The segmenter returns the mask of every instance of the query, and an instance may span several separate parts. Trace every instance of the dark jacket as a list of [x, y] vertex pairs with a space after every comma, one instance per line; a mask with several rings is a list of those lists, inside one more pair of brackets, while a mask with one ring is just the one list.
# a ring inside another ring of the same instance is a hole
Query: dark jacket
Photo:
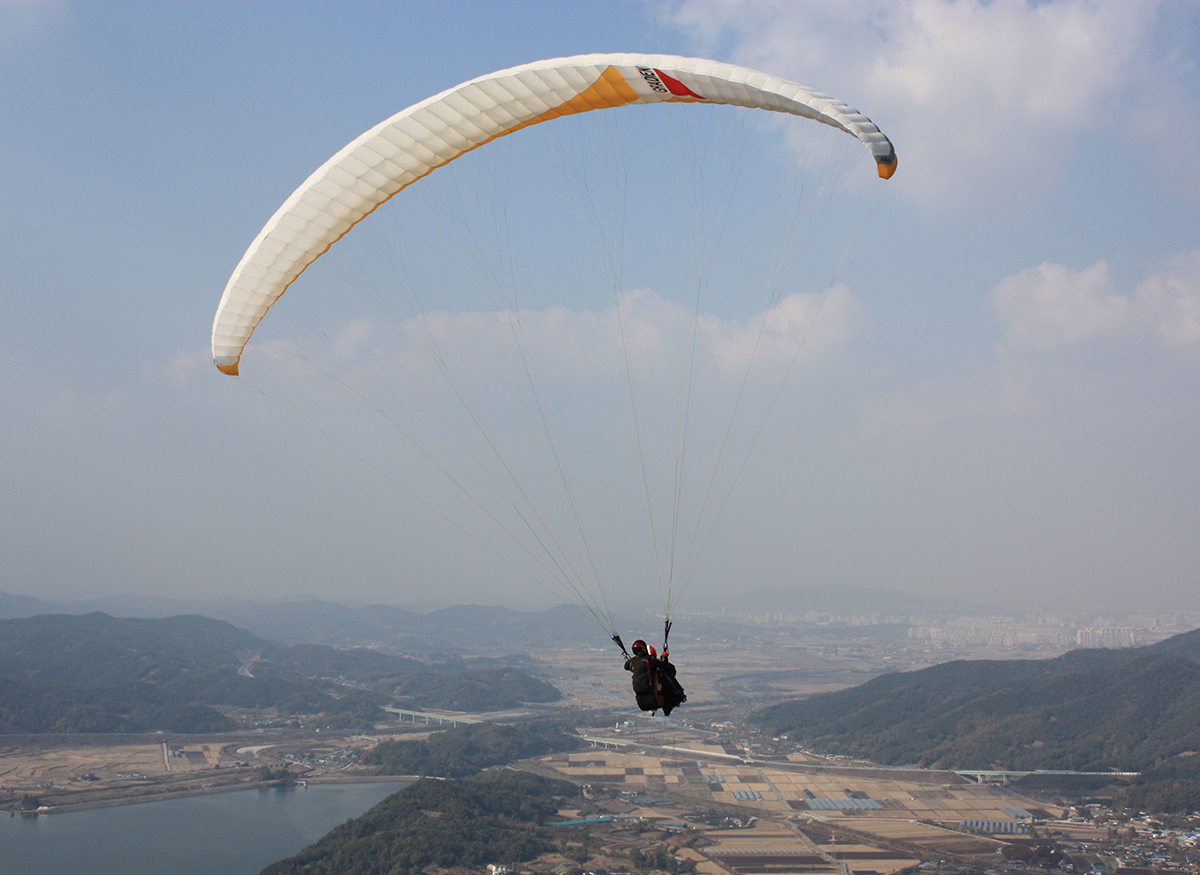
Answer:
[[632, 672], [632, 685], [639, 708], [644, 711], [655, 711], [661, 708], [665, 716], [670, 714], [672, 709], [686, 700], [686, 695], [676, 679], [676, 667], [665, 658], [650, 656], [646, 654], [636, 654], [625, 661], [625, 670]]

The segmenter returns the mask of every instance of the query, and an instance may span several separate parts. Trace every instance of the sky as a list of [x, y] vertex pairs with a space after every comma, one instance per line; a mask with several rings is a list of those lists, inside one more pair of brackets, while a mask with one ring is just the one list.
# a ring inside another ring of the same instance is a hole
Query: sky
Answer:
[[[473, 521], [429, 472], [401, 467], [386, 474], [306, 422], [324, 403], [298, 416], [211, 367], [211, 319], [229, 274], [263, 223], [305, 177], [352, 138], [408, 105], [478, 75], [534, 60], [590, 52], [645, 52], [707, 57], [752, 67], [831, 93], [870, 116], [897, 146], [896, 177], [870, 188], [850, 254], [826, 291], [785, 301], [812, 324], [799, 361], [717, 520], [677, 608], [736, 604], [738, 593], [763, 587], [851, 584], [1007, 606], [1139, 611], [1200, 610], [1200, 70], [1200, 3], [870, 1], [604, 3], [71, 3], [0, 0], [0, 158], [7, 169], [0, 198], [0, 591], [58, 599], [130, 594], [209, 598], [324, 598], [397, 604], [546, 604], [556, 602], [481, 543]], [[527, 318], [558, 352], [552, 391], [587, 387], [587, 333], [605, 313], [572, 296], [568, 264], [548, 273]], [[612, 600], [636, 599], [657, 587], [636, 530], [644, 516], [616, 486], [590, 509]], [[648, 325], [665, 330], [673, 317], [665, 270], [637, 287]], [[594, 456], [574, 463], [580, 485], [620, 482], [593, 427]], [[595, 421], [599, 406], [563, 412], [563, 429]], [[731, 315], [717, 326], [733, 349], [740, 323]], [[429, 509], [446, 498], [450, 522]]]

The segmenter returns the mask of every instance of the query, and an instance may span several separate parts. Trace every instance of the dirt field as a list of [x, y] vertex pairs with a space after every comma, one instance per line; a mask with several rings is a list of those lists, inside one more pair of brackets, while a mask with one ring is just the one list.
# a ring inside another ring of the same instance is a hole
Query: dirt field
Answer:
[[[590, 750], [539, 758], [537, 768], [591, 788], [593, 793], [625, 801], [612, 832], [603, 830], [591, 840], [601, 854], [619, 852], [621, 832], [631, 830], [630, 819], [640, 824], [642, 845], [664, 843], [677, 857], [694, 860], [701, 875], [731, 872], [756, 873], [802, 872], [811, 875], [882, 875], [910, 868], [929, 858], [953, 859], [967, 865], [992, 865], [1002, 841], [964, 831], [964, 823], [983, 821], [1018, 826], [1026, 808], [1059, 815], [998, 786], [973, 784], [948, 773], [800, 765], [741, 759], [728, 752], [733, 746], [706, 742], [699, 731], [646, 727], [589, 735], [596, 743]], [[603, 868], [607, 856], [588, 863]]]

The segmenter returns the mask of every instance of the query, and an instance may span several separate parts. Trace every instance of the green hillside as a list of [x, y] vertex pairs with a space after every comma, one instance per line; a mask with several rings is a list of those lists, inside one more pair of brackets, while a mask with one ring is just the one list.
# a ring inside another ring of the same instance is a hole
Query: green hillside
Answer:
[[363, 765], [376, 766], [379, 775], [416, 775], [457, 778], [470, 776], [484, 769], [522, 759], [558, 752], [574, 750], [583, 744], [577, 735], [564, 733], [559, 726], [543, 723], [530, 723], [514, 725], [480, 723], [431, 734], [426, 741], [384, 741], [362, 755]]
[[259, 875], [333, 875], [337, 873], [414, 873], [465, 867], [481, 872], [488, 863], [511, 865], [556, 849], [556, 842], [544, 825], [555, 818], [557, 809], [578, 796], [578, 788], [568, 782], [553, 780], [522, 772], [500, 770], [484, 773], [467, 780], [450, 781], [422, 779], [377, 804], [364, 815], [344, 823], [296, 855], [268, 866]]
[[555, 701], [560, 695], [555, 688], [520, 671], [486, 662], [477, 670], [459, 663], [450, 669], [363, 648], [341, 650], [321, 645], [280, 646], [224, 622], [194, 615], [159, 619], [127, 619], [95, 613], [81, 616], [55, 615], [0, 621], [0, 732], [135, 732], [159, 730], [184, 733], [229, 730], [237, 726], [215, 708], [272, 709], [280, 716], [309, 715], [317, 726], [333, 728], [367, 727], [385, 716], [380, 707], [402, 701], [406, 707], [482, 710], [516, 707], [522, 703]]
[[1190, 783], [1200, 777], [1193, 753], [1200, 750], [1200, 629], [1148, 647], [1117, 651], [1081, 650], [1047, 661], [965, 661], [949, 663], [914, 672], [884, 675], [855, 688], [768, 707], [749, 718], [771, 734], [786, 736], [822, 752], [862, 757], [881, 764], [956, 769], [1139, 771], [1146, 773], [1134, 789], [1143, 804], [1163, 808], [1166, 798], [1193, 799]]

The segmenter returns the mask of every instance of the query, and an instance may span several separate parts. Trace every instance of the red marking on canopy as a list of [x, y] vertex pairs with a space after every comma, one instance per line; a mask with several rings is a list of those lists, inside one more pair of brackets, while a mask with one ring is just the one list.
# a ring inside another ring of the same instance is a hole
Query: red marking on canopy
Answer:
[[690, 97], [701, 100], [707, 99], [690, 89], [679, 80], [672, 77], [666, 74], [661, 70], [655, 68], [655, 72], [660, 78], [672, 95], [684, 97]]

